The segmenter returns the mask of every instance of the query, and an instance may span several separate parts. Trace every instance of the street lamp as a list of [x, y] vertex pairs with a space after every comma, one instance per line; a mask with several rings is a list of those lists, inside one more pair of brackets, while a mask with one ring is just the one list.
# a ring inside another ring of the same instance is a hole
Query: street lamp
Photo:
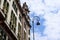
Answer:
[[34, 33], [34, 19], [37, 18], [37, 22], [36, 25], [40, 25], [39, 20], [41, 19], [37, 16], [34, 16], [33, 19], [32, 23], [33, 27], [33, 40], [35, 40]]

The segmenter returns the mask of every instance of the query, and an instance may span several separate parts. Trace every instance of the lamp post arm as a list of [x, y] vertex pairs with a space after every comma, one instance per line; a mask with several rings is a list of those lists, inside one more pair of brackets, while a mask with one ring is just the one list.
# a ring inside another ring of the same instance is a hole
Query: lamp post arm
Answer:
[[34, 16], [33, 18], [33, 22], [36, 17], [38, 22], [40, 20], [41, 19], [37, 16]]

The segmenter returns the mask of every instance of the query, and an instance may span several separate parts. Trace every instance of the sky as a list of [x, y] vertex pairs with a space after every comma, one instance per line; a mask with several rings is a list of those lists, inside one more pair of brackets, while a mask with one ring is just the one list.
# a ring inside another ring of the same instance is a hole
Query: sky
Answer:
[[33, 40], [33, 29], [32, 26], [33, 28], [32, 21], [34, 16], [38, 16], [40, 18], [40, 22], [39, 20], [40, 24], [41, 25], [37, 26], [35, 21], [38, 19], [35, 19], [34, 22], [34, 30], [35, 40], [60, 40], [60, 0], [20, 0], [21, 4], [21, 5], [25, 2], [26, 2], [28, 6], [30, 11], [29, 15], [31, 20], [30, 23], [32, 27], [31, 28], [31, 34], [30, 32], [31, 35], [30, 36], [31, 40]]

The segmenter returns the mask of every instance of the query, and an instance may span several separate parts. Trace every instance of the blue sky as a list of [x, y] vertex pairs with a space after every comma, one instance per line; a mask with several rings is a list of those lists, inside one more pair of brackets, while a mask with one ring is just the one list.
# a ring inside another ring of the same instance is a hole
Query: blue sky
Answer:
[[[29, 16], [30, 16], [31, 21], [33, 20], [31, 19], [35, 16], [39, 16], [40, 18], [40, 24], [42, 25], [37, 26], [35, 21], [35, 24], [34, 22], [35, 34], [35, 40], [60, 40], [60, 0], [21, 0], [21, 5], [25, 2], [26, 2], [29, 8], [30, 12]], [[32, 40], [33, 40], [33, 36], [32, 27], [31, 29], [31, 37], [30, 35], [31, 39]], [[32, 26], [32, 22], [30, 22], [31, 24]]]

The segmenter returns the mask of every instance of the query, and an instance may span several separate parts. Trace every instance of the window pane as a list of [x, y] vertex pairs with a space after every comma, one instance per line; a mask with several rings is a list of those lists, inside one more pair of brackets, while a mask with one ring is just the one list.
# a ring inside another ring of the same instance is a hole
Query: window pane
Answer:
[[26, 34], [24, 30], [24, 40], [26, 40]]
[[30, 38], [28, 39], [30, 40]]
[[0, 40], [6, 40], [6, 35], [2, 28], [0, 28]]
[[19, 22], [18, 25], [18, 40], [21, 40], [21, 26]]
[[24, 27], [26, 30], [26, 23], [24, 21]]
[[0, 6], [1, 4], [1, 0], [0, 1]]
[[21, 22], [21, 15], [19, 13], [19, 19]]
[[12, 5], [16, 13], [17, 13], [17, 7], [14, 1], [13, 4], [14, 5]]
[[30, 34], [30, 29], [29, 31], [29, 36]]
[[5, 15], [6, 19], [7, 18], [7, 14], [9, 9], [9, 2], [8, 4], [7, 0], [4, 0], [3, 8]]
[[10, 23], [10, 27], [14, 32], [15, 34], [16, 28], [16, 20], [17, 20], [15, 15], [12, 10], [11, 15]]

